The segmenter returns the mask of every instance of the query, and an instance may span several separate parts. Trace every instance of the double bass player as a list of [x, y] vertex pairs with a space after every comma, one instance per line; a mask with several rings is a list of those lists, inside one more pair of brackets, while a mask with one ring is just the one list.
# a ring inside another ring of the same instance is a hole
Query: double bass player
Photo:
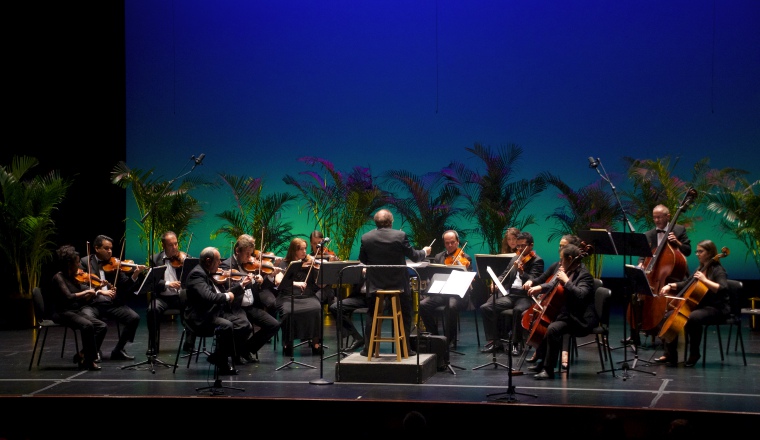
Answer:
[[[638, 264], [643, 269], [655, 258], [662, 258], [657, 261], [661, 266], [655, 270], [664, 270], [668, 273], [663, 276], [659, 286], [651, 285], [654, 292], [658, 291], [664, 283], [681, 281], [688, 273], [685, 257], [691, 256], [692, 250], [691, 243], [684, 226], [679, 224], [674, 224], [669, 228], [671, 220], [671, 213], [667, 206], [660, 204], [654, 207], [652, 214], [655, 227], [645, 232], [645, 236], [650, 247], [656, 255], [657, 249], [664, 249], [663, 254], [640, 258]], [[628, 339], [620, 342], [627, 344], [633, 344], [637, 347], [641, 345], [639, 332], [643, 330], [649, 334], [661, 320], [661, 316], [653, 316], [645, 315], [648, 311], [644, 302], [648, 299], [640, 301], [636, 300], [631, 302], [631, 318], [629, 322], [631, 335]], [[666, 240], [665, 245], [661, 247], [662, 240]], [[663, 301], [654, 297], [653, 301]], [[650, 322], [655, 325], [642, 325]]]

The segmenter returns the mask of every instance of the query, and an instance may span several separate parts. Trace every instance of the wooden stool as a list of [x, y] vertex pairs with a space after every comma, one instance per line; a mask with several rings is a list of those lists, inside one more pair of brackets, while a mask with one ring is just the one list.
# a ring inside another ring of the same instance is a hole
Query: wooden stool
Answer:
[[[375, 304], [370, 337], [367, 360], [370, 362], [373, 356], [379, 358], [379, 347], [381, 342], [393, 342], [395, 346], [396, 357], [399, 362], [404, 358], [409, 358], [408, 349], [399, 298], [402, 292], [399, 290], [378, 290], [376, 293]], [[392, 336], [383, 338], [382, 335], [382, 326], [383, 320], [392, 320]], [[386, 298], [390, 299], [391, 303], [392, 315], [384, 315], [385, 303]]]

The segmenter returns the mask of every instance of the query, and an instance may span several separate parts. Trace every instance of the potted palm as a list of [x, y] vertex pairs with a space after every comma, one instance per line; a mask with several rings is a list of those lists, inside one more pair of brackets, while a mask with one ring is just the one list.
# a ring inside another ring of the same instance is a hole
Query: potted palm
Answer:
[[12, 327], [28, 327], [34, 325], [31, 298], [32, 290], [40, 285], [43, 264], [51, 260], [55, 246], [52, 239], [56, 230], [52, 215], [64, 199], [71, 182], [61, 177], [58, 171], [52, 171], [44, 175], [33, 175], [33, 169], [40, 163], [35, 157], [17, 156], [12, 159], [10, 166], [0, 165], [0, 256], [4, 270], [10, 272], [3, 278], [8, 284], [3, 290], [8, 293], [4, 299], [5, 303], [2, 308], [2, 320]]

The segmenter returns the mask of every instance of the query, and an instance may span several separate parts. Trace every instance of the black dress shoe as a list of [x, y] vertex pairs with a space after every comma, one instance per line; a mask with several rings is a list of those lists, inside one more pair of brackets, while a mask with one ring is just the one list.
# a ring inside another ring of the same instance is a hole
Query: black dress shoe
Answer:
[[364, 339], [355, 339], [352, 344], [346, 348], [346, 351], [354, 351], [359, 348], [365, 345], [365, 343]]
[[251, 353], [249, 352], [241, 356], [242, 360], [246, 362], [245, 363], [249, 364], [253, 363], [257, 363], [260, 361]]
[[244, 365], [248, 363], [243, 357], [239, 356], [234, 358], [233, 359], [233, 363], [236, 365]]
[[417, 356], [417, 352], [414, 351], [410, 349], [408, 349], [408, 354], [410, 357], [415, 356]]
[[120, 349], [122, 350], [116, 350], [112, 351], [110, 359], [113, 360], [134, 360], [134, 356], [129, 355], [124, 349]]
[[80, 364], [83, 362], [84, 358], [82, 353], [75, 353], [73, 357], [73, 363], [76, 364]]
[[536, 353], [534, 353], [534, 355], [530, 358], [525, 361], [532, 364], [538, 362], [538, 357]]
[[684, 366], [687, 367], [694, 367], [695, 365], [701, 357], [701, 355], [697, 354], [696, 355], [692, 355], [684, 362]]
[[537, 373], [543, 370], [543, 365], [541, 364], [537, 364], [527, 368], [527, 371]]
[[321, 345], [317, 347], [313, 347], [312, 345], [311, 352], [312, 350], [312, 355], [320, 355], [324, 353], [324, 350], [322, 346]]
[[368, 355], [368, 352], [366, 348], [366, 347], [360, 352], [360, 356], [365, 357], [369, 356]]
[[482, 349], [481, 352], [482, 353], [493, 353], [502, 349], [504, 348], [501, 346], [496, 346], [492, 344], [489, 345], [487, 345], [486, 348]]
[[543, 380], [554, 379], [554, 374], [552, 371], [551, 373], [546, 370], [544, 370], [534, 376], [535, 381], [536, 380]]

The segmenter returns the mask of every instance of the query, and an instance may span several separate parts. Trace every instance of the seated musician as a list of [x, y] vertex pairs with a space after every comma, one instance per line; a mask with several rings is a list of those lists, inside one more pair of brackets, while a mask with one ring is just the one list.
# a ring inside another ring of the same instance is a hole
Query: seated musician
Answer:
[[[720, 262], [717, 247], [711, 240], [703, 240], [698, 243], [696, 253], [700, 266], [691, 278], [678, 282], [665, 284], [659, 293], [660, 295], [677, 296], [685, 288], [696, 282], [700, 282], [708, 289], [697, 305], [691, 305], [691, 311], [683, 328], [684, 332], [689, 336], [689, 356], [683, 365], [687, 367], [693, 367], [700, 358], [700, 347], [703, 326], [720, 322], [730, 313], [730, 305], [726, 270]], [[669, 366], [676, 366], [678, 362], [678, 332], [674, 332], [672, 339], [666, 335], [663, 339], [665, 344], [666, 354], [655, 361], [659, 363], [664, 363]], [[665, 313], [663, 323], [667, 322], [671, 314], [675, 312], [674, 308]]]
[[[297, 237], [291, 240], [286, 256], [280, 264], [282, 271], [276, 275], [276, 285], [278, 286], [277, 307], [281, 317], [283, 355], [293, 357], [294, 340], [311, 340], [312, 354], [316, 355], [324, 353], [320, 342], [321, 328], [321, 302], [317, 295], [316, 273], [313, 269], [313, 257], [307, 257], [306, 249], [307, 245], [305, 240]], [[283, 282], [285, 274], [291, 262], [301, 265], [293, 280]]]
[[[539, 285], [548, 282], [557, 272], [560, 265], [560, 261], [556, 261], [549, 266], [538, 278], [531, 280], [527, 280], [523, 285], [523, 290], [528, 290], [535, 285]], [[581, 246], [581, 240], [578, 236], [571, 234], [566, 234], [560, 239], [559, 246], [559, 255], [561, 259], [561, 250], [568, 244], [572, 244], [577, 246]], [[567, 350], [563, 348], [562, 353], [561, 367], [566, 369], [569, 359], [569, 354]], [[535, 363], [539, 360], [536, 352], [534, 352], [533, 356], [525, 362], [531, 363]], [[567, 347], [567, 335], [563, 347]], [[532, 313], [529, 309], [526, 313]], [[540, 298], [536, 300], [540, 302]]]
[[536, 295], [540, 293], [546, 293], [561, 287], [564, 292], [562, 296], [563, 303], [557, 315], [545, 330], [545, 334], [537, 348], [537, 357], [542, 360], [527, 370], [538, 374], [533, 377], [537, 380], [554, 379], [554, 368], [563, 345], [563, 335], [569, 334], [579, 337], [588, 335], [598, 325], [599, 319], [595, 307], [594, 281], [592, 276], [581, 260], [584, 255], [579, 246], [568, 244], [560, 250], [560, 265], [554, 278], [548, 283], [533, 286], [527, 291], [531, 295]]
[[[255, 248], [255, 240], [250, 234], [241, 234], [234, 245], [234, 254], [220, 263], [221, 271], [230, 271], [252, 277], [252, 283], [247, 286], [242, 297], [230, 304], [231, 310], [236, 311], [241, 310], [252, 327], [252, 334], [246, 341], [236, 341], [236, 356], [235, 363], [239, 364], [252, 363], [257, 363], [258, 359], [255, 355], [277, 332], [280, 327], [280, 322], [265, 310], [255, 304], [256, 293], [261, 290], [265, 278], [262, 271], [262, 262], [254, 258]], [[228, 281], [233, 282], [235, 277], [229, 276]]]
[[[469, 303], [470, 288], [463, 298], [456, 295], [446, 295], [434, 294], [428, 295], [420, 301], [419, 308], [420, 317], [424, 324], [426, 331], [434, 335], [439, 335], [436, 308], [448, 304], [447, 315], [444, 320], [447, 326], [443, 333], [448, 337], [449, 344], [453, 344], [457, 339], [457, 316], [458, 312], [466, 309]], [[449, 230], [442, 233], [445, 249], [434, 256], [433, 263], [464, 267], [468, 272], [472, 267], [472, 257], [464, 252], [459, 246], [459, 234], [454, 230]]]
[[[339, 260], [336, 254], [328, 249], [327, 245], [330, 239], [326, 239], [321, 231], [315, 230], [310, 235], [310, 245], [311, 251], [310, 256], [314, 258], [320, 265], [323, 262], [337, 261]], [[320, 290], [317, 291], [317, 295], [321, 302], [329, 305], [334, 302], [336, 295], [335, 290], [332, 285], [327, 284], [323, 285], [319, 283], [320, 279], [316, 279]]]
[[[517, 243], [518, 254], [511, 259], [506, 269], [498, 277], [509, 296], [502, 296], [500, 291], [493, 286], [492, 295], [496, 295], [479, 307], [483, 317], [485, 335], [488, 342], [481, 352], [490, 353], [501, 348], [501, 338], [509, 336], [500, 334], [498, 322], [501, 311], [513, 309], [513, 319], [521, 319], [522, 313], [532, 307], [533, 302], [522, 288], [523, 283], [541, 275], [544, 270], [544, 260], [533, 251], [534, 241], [532, 234], [525, 232], [520, 232]], [[514, 356], [522, 353], [516, 344], [523, 334], [514, 321], [501, 326], [508, 329], [516, 328], [518, 332], [515, 336], [515, 346], [509, 348]]]

